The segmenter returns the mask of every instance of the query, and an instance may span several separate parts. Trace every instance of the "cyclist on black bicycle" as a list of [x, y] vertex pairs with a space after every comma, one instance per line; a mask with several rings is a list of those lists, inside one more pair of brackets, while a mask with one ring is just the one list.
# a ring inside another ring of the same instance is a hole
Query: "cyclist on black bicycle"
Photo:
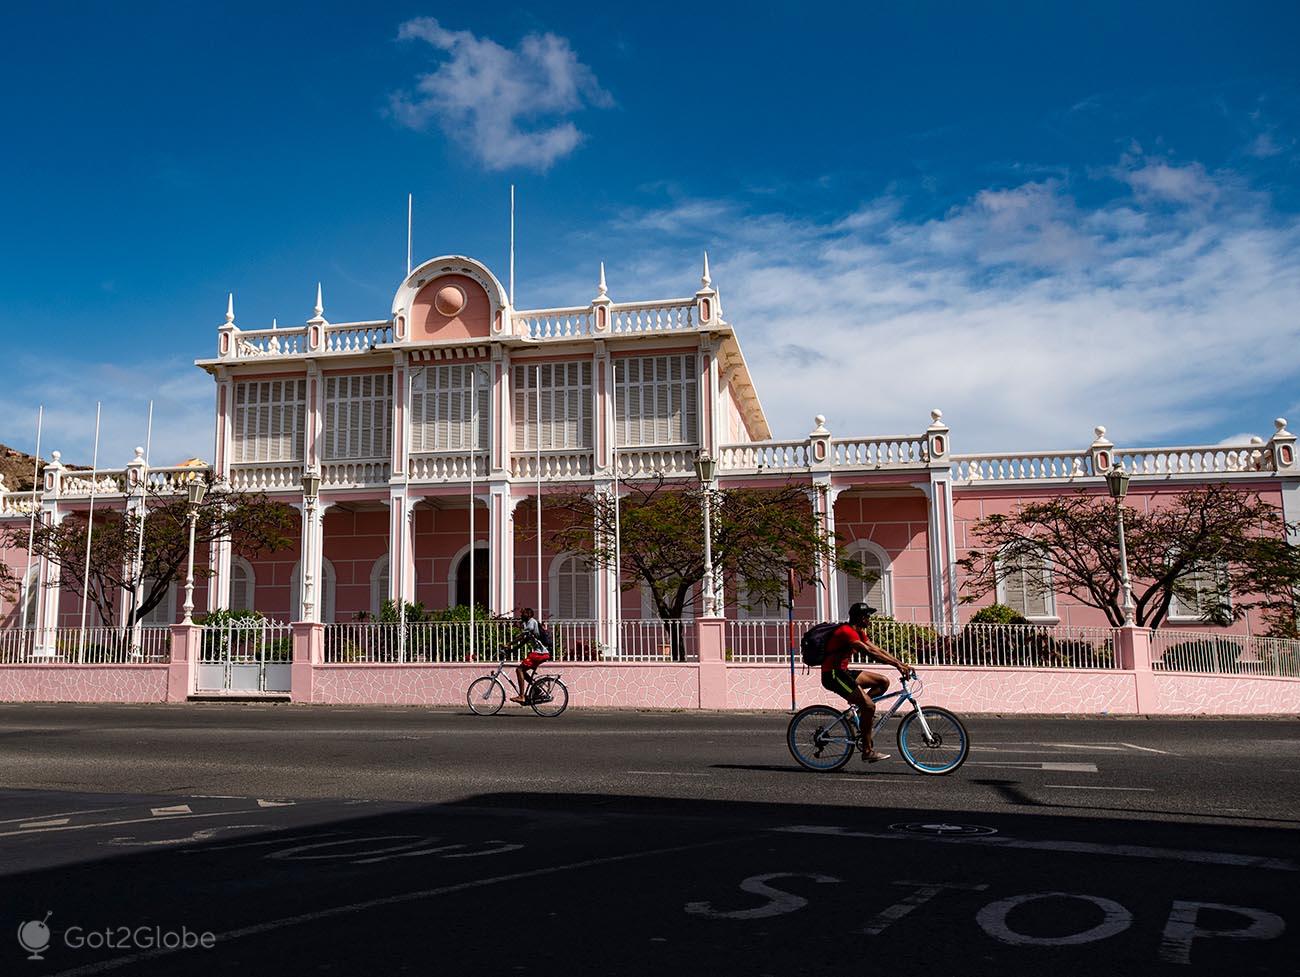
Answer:
[[535, 672], [538, 666], [550, 660], [551, 653], [542, 637], [542, 630], [532, 608], [526, 607], [521, 609], [519, 614], [520, 630], [514, 639], [506, 646], [510, 649], [521, 648], [525, 650], [525, 656], [516, 668], [519, 694], [511, 697], [511, 701], [522, 705], [526, 703], [527, 686], [525, 677], [527, 672]]
[[889, 686], [889, 679], [881, 674], [848, 668], [854, 653], [858, 652], [897, 669], [905, 679], [912, 673], [910, 667], [873, 642], [868, 634], [868, 622], [875, 609], [860, 601], [849, 608], [849, 621], [832, 633], [826, 644], [826, 653], [822, 665], [822, 686], [846, 699], [858, 709], [863, 761], [871, 763], [887, 759], [889, 754], [875, 752], [873, 740], [874, 704], [871, 697], [884, 694]]

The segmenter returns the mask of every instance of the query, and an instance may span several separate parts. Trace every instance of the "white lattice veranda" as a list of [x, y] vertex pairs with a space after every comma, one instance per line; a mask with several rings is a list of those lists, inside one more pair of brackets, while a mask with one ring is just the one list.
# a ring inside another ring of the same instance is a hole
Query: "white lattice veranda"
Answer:
[[618, 441], [620, 446], [686, 444], [695, 442], [698, 435], [698, 401], [696, 356], [692, 354], [620, 358], [617, 362], [616, 403]]
[[[412, 375], [412, 450], [416, 452], [451, 451], [483, 447], [489, 443], [491, 405], [486, 371], [476, 364], [441, 364], [420, 368]], [[471, 445], [471, 437], [475, 412], [478, 419], [478, 434]], [[471, 381], [477, 375], [477, 395], [472, 397]]]
[[391, 450], [391, 424], [393, 401], [392, 374], [379, 374], [331, 376], [325, 379], [325, 416], [323, 448], [326, 460], [386, 458]]
[[591, 448], [593, 438], [592, 364], [588, 361], [537, 365], [517, 364], [514, 368], [514, 413], [515, 421], [514, 446], [516, 451]]
[[299, 461], [304, 455], [306, 408], [306, 379], [301, 379], [240, 381], [235, 384], [235, 399], [233, 419], [233, 436], [234, 462], [239, 463]]

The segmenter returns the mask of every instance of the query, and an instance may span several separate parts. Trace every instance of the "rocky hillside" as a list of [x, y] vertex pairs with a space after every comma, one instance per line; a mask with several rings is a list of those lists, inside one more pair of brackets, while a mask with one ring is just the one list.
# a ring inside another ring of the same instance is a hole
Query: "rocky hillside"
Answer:
[[[16, 449], [0, 444], [0, 475], [4, 475], [4, 488], [8, 491], [26, 491], [32, 488], [33, 465], [34, 457]], [[41, 469], [46, 464], [42, 460]]]

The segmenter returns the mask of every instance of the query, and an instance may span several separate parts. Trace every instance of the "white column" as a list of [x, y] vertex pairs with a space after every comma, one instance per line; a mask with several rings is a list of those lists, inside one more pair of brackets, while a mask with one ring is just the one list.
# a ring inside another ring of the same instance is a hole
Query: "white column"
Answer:
[[230, 608], [232, 545], [230, 538], [226, 537], [209, 544], [209, 567], [210, 575], [208, 580], [207, 609], [209, 613]]
[[232, 463], [232, 421], [234, 410], [234, 386], [225, 367], [218, 367], [216, 371], [216, 413], [214, 437], [214, 476], [218, 482], [228, 482], [230, 478], [230, 467]]
[[[838, 572], [833, 556], [820, 561], [816, 579], [818, 617], [824, 621], [839, 620], [844, 609], [838, 607]], [[822, 530], [829, 540], [835, 532], [834, 504], [842, 490], [831, 485], [829, 475], [814, 476], [814, 484], [808, 493]]]
[[[486, 499], [489, 515], [489, 607], [495, 614], [508, 614], [513, 611], [515, 602], [515, 536], [513, 514], [515, 506], [521, 501], [512, 497], [510, 483], [502, 481], [493, 483]], [[538, 607], [537, 612], [540, 616], [542, 609]]]
[[299, 616], [302, 621], [316, 623], [322, 621], [323, 599], [325, 591], [323, 577], [323, 518], [328, 505], [318, 498], [312, 502], [304, 498], [302, 505], [302, 533], [300, 557], [300, 573]]
[[390, 490], [389, 589], [388, 599], [395, 601], [404, 600], [412, 603], [415, 598], [415, 569], [413, 525], [415, 514], [414, 503], [404, 490], [395, 487]]
[[[38, 562], [37, 584], [38, 588], [37, 607], [37, 621], [32, 624], [41, 628], [41, 634], [36, 648], [49, 654], [54, 654], [56, 633], [58, 625], [62, 567], [59, 561], [43, 556]], [[43, 510], [39, 517], [44, 524], [53, 527], [61, 525], [65, 515], [56, 501], [43, 503]]]
[[[952, 477], [950, 455], [950, 430], [943, 420], [941, 410], [931, 410], [932, 422], [926, 432], [926, 449], [931, 478], [923, 487], [927, 499], [932, 618], [936, 622], [957, 626], [959, 619]], [[1097, 463], [1096, 452], [1100, 450], [1109, 455], [1110, 446], [1098, 447], [1104, 436], [1104, 428], [1097, 428], [1098, 441], [1093, 443], [1094, 463]]]
[[[596, 615], [607, 655], [613, 655], [617, 646], [618, 636], [615, 629], [621, 619], [620, 606], [621, 593], [615, 568], [612, 564], [606, 563], [595, 568], [596, 579], [595, 586]], [[613, 481], [603, 481], [595, 483], [594, 490], [600, 497], [612, 499], [615, 490]], [[597, 538], [597, 546], [605, 546], [605, 540]], [[545, 573], [545, 567], [539, 567], [539, 573]]]

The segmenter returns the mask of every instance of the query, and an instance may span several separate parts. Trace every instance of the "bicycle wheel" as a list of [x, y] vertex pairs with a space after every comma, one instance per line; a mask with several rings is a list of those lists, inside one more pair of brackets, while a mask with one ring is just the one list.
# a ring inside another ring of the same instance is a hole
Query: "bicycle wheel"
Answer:
[[484, 676], [474, 681], [469, 687], [467, 694], [467, 700], [470, 710], [478, 715], [487, 716], [496, 714], [503, 706], [506, 696], [505, 689], [497, 679], [491, 676]]
[[[954, 771], [964, 763], [969, 751], [969, 737], [961, 720], [949, 710], [927, 705], [923, 707], [918, 706], [901, 720], [898, 728], [897, 741], [902, 758], [917, 771], [927, 774], [942, 775]], [[923, 710], [926, 724], [932, 735], [928, 739], [917, 710]]]
[[812, 705], [798, 712], [790, 721], [787, 734], [788, 747], [795, 760], [810, 771], [826, 772], [840, 769], [852, 758], [857, 742], [856, 732], [838, 710], [826, 705]]
[[543, 676], [534, 684], [530, 704], [533, 710], [537, 715], [549, 718], [557, 717], [567, 708], [568, 700], [568, 693], [567, 689], [557, 676]]

